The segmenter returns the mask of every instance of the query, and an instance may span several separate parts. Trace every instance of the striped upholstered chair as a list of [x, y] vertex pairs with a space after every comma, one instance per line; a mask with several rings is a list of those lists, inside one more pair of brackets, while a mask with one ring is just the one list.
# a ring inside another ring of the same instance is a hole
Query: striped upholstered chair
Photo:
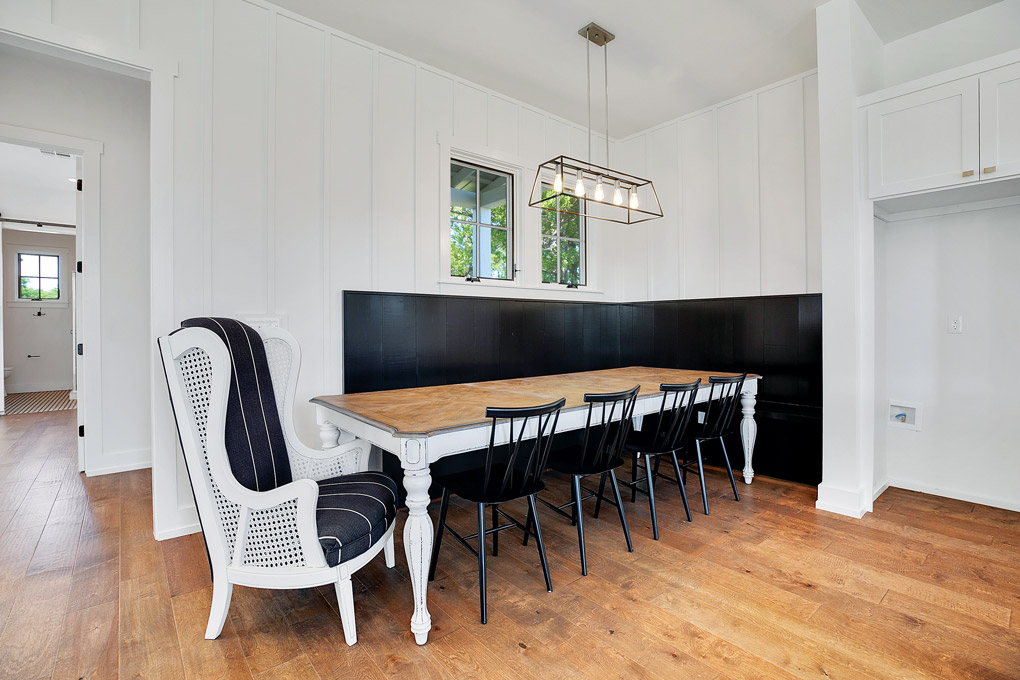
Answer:
[[307, 588], [334, 582], [346, 641], [351, 646], [357, 641], [351, 575], [383, 550], [388, 568], [394, 566], [393, 532], [397, 495], [396, 483], [382, 472], [367, 471], [370, 445], [358, 439], [343, 441], [339, 447], [322, 451], [305, 447], [296, 436], [292, 415], [300, 360], [299, 346], [288, 332], [273, 327], [258, 331], [233, 319], [204, 317], [185, 321], [180, 329], [158, 340], [172, 404], [210, 560], [214, 587], [206, 639], [218, 638], [227, 617], [233, 584], [272, 589]]

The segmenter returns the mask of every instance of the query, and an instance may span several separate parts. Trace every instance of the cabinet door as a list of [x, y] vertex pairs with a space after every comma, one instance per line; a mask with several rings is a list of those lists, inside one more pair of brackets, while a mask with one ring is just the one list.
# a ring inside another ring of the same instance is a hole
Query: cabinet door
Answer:
[[1009, 175], [1020, 174], [1020, 64], [1013, 64], [980, 75], [981, 111], [981, 127], [980, 132], [982, 179], [992, 179]]
[[979, 180], [978, 155], [978, 77], [974, 76], [874, 104], [868, 110], [869, 196], [874, 198], [973, 182]]

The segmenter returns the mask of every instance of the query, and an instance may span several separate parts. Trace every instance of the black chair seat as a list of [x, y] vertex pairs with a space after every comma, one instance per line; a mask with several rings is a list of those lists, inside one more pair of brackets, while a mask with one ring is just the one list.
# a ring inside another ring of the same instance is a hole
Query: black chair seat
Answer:
[[333, 566], [350, 560], [365, 552], [383, 536], [396, 514], [397, 490], [396, 483], [387, 475], [377, 472], [362, 472], [318, 481], [319, 489], [316, 516], [319, 539], [329, 566]]
[[545, 489], [544, 483], [540, 480], [526, 480], [524, 471], [515, 469], [505, 489], [501, 492], [499, 488], [506, 472], [506, 465], [494, 464], [490, 472], [490, 489], [485, 489], [485, 468], [481, 467], [458, 471], [454, 473], [434, 475], [433, 479], [451, 493], [471, 502], [489, 504], [506, 502], [529, 496]]
[[624, 458], [617, 456], [608, 456], [603, 459], [583, 460], [582, 455], [582, 445], [565, 447], [553, 452], [550, 458], [549, 467], [557, 472], [574, 475], [585, 476], [604, 473], [617, 468], [624, 464]]
[[663, 448], [665, 442], [665, 438], [656, 432], [654, 428], [646, 427], [641, 430], [632, 431], [624, 447], [626, 451], [655, 455], [672, 453], [673, 449]]

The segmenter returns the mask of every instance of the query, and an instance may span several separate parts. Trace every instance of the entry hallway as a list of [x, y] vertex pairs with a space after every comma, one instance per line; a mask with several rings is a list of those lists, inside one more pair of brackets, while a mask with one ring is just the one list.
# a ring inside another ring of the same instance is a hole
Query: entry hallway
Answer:
[[[203, 640], [211, 598], [208, 565], [199, 533], [157, 544], [152, 537], [150, 470], [87, 478], [76, 473], [73, 411], [0, 418], [0, 678], [377, 678], [381, 677], [616, 678], [1020, 678], [1020, 514], [891, 488], [876, 503], [875, 512], [859, 521], [813, 510], [815, 488], [761, 478], [741, 489], [743, 503], [734, 503], [723, 471], [708, 474], [712, 515], [685, 522], [679, 496], [664, 483], [657, 488], [661, 541], [653, 541], [644, 498], [627, 507], [636, 551], [627, 553], [614, 512], [586, 520], [590, 576], [580, 578], [574, 529], [553, 515], [542, 517], [555, 592], [545, 593], [536, 553], [507, 537], [497, 558], [489, 559], [489, 625], [478, 624], [477, 569], [472, 559], [443, 559], [429, 594], [433, 625], [428, 646], [416, 646], [406, 624], [412, 612], [404, 560], [390, 571], [377, 559], [357, 573], [355, 587], [359, 641], [354, 648], [344, 644], [333, 587], [302, 591], [271, 591], [237, 587], [223, 634], [215, 641]], [[450, 524], [470, 528], [475, 508], [456, 500], [450, 512]], [[567, 495], [567, 486], [553, 479], [551, 494]]]

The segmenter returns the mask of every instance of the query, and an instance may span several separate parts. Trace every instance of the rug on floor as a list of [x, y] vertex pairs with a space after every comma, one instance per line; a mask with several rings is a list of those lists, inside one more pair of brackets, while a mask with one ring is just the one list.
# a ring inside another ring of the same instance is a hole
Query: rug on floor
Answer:
[[8, 394], [5, 398], [5, 415], [14, 415], [56, 411], [71, 410], [76, 408], [77, 402], [69, 398], [69, 390], [17, 393]]

